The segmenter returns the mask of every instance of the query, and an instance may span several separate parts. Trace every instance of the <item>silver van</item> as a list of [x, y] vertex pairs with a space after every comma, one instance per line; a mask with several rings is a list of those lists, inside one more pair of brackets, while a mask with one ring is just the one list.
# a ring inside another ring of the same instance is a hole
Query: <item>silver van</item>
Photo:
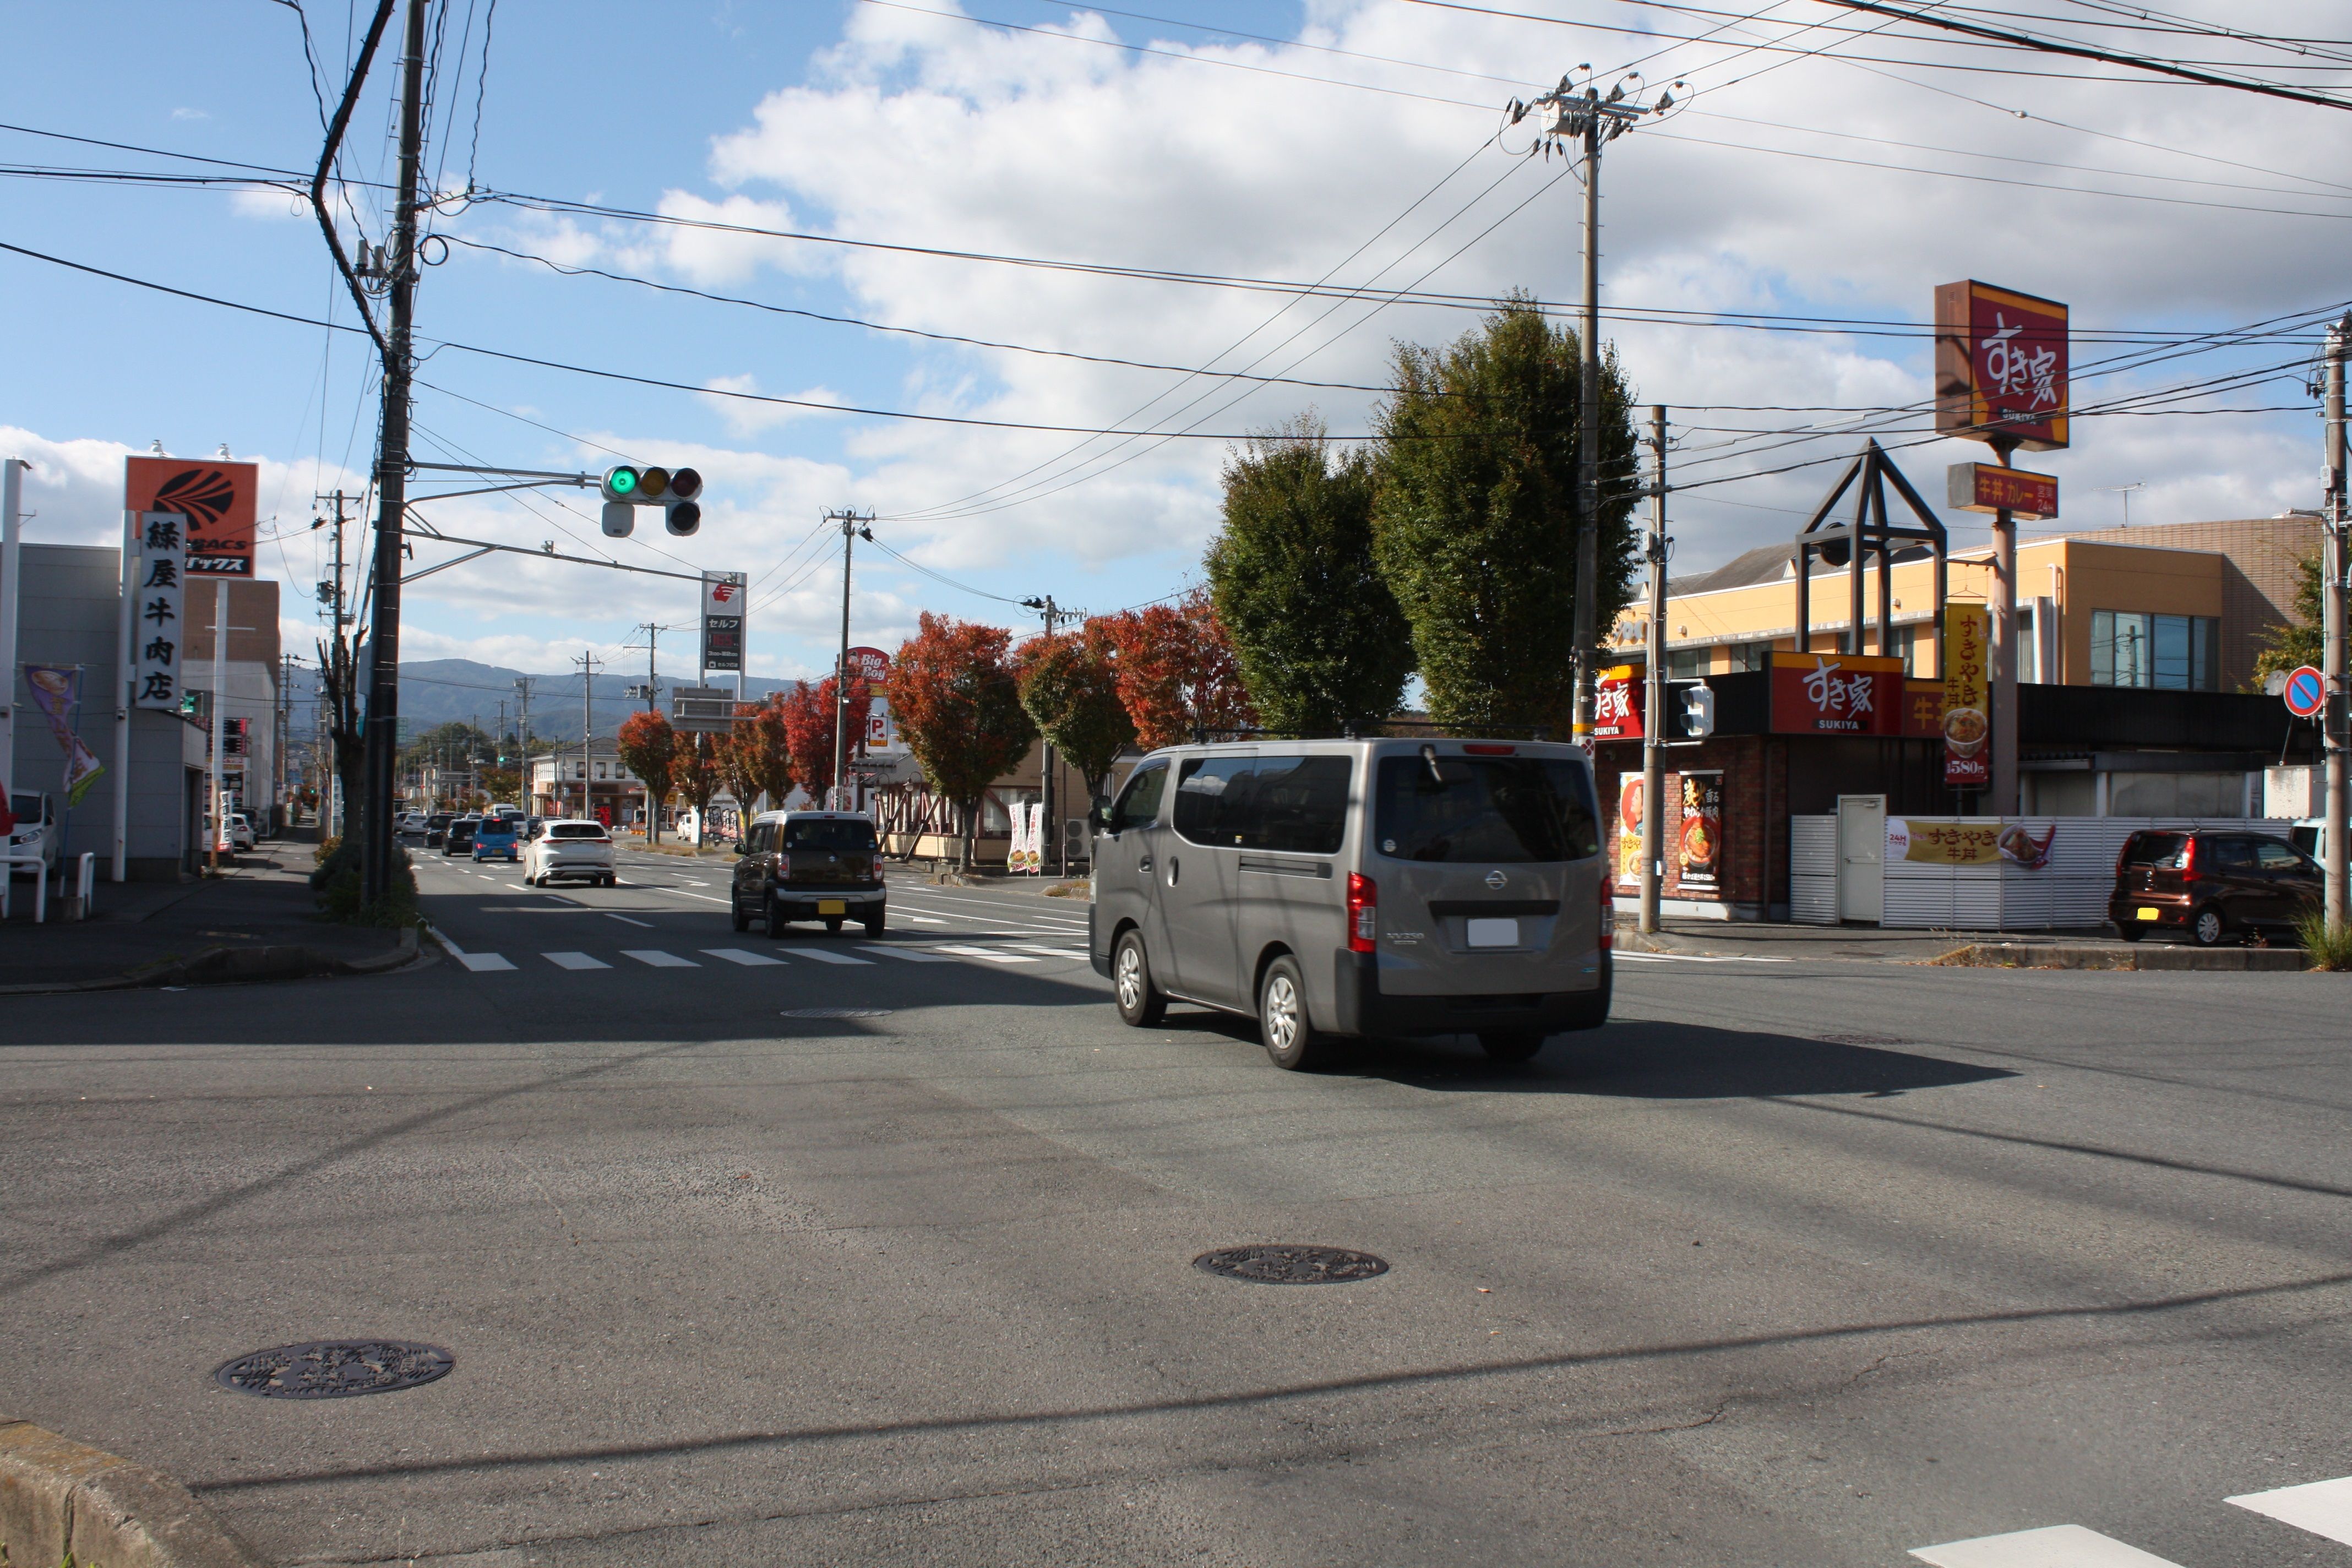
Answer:
[[1139, 1027], [1158, 1023], [1171, 999], [1258, 1016], [1266, 1049], [1278, 1066], [1298, 1069], [1329, 1059], [1341, 1037], [1471, 1033], [1498, 1060], [1530, 1058], [1550, 1035], [1605, 1024], [1611, 1000], [1612, 889], [1603, 861], [1591, 762], [1567, 744], [1443, 738], [1256, 742], [1169, 747], [1138, 763], [1115, 800], [1097, 805], [1089, 947], [1094, 968], [1112, 980], [1121, 1018]]

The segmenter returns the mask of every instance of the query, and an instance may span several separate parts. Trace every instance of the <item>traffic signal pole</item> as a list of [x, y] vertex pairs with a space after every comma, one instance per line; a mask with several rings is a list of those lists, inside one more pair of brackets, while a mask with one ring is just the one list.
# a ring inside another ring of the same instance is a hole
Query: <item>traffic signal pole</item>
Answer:
[[399, 163], [390, 288], [390, 313], [377, 468], [380, 504], [373, 555], [373, 602], [365, 755], [362, 862], [362, 900], [373, 905], [384, 900], [394, 888], [394, 842], [392, 805], [395, 795], [401, 575], [405, 514], [413, 351], [413, 312], [417, 268], [416, 236], [423, 129], [422, 103], [426, 0], [407, 0], [402, 67]]

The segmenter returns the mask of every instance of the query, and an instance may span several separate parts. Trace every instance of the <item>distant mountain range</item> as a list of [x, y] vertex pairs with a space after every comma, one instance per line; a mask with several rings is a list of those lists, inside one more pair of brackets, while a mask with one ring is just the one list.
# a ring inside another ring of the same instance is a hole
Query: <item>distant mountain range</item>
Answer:
[[[578, 742], [583, 731], [583, 708], [581, 673], [537, 674], [462, 659], [436, 659], [401, 665], [400, 714], [411, 734], [419, 734], [448, 722], [478, 723], [486, 733], [497, 728], [502, 700], [509, 729], [520, 720], [519, 679], [530, 679], [530, 719], [531, 733], [545, 740]], [[596, 734], [611, 735], [627, 713], [645, 705], [626, 689], [646, 680], [643, 671], [605, 670], [595, 676], [590, 696]], [[305, 730], [317, 694], [315, 672], [296, 666], [290, 693], [298, 712], [297, 733]], [[743, 689], [748, 700], [755, 700], [792, 682], [747, 677]], [[659, 681], [664, 693], [693, 680], [663, 674]], [[732, 685], [732, 677], [712, 677], [712, 685]]]

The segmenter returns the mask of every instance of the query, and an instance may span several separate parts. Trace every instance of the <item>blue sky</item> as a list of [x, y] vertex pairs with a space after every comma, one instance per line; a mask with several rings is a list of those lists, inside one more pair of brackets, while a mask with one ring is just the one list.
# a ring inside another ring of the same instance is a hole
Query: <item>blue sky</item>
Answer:
[[[1244, 276], [1570, 298], [1576, 286], [1575, 183], [1488, 144], [1498, 104], [1584, 61], [1693, 79], [1693, 112], [1614, 144], [1604, 180], [1608, 300], [1664, 310], [1918, 323], [1936, 282], [1971, 274], [2074, 302], [2078, 366], [2122, 351], [2099, 332], [2202, 331], [2341, 303], [2326, 256], [2347, 207], [2342, 113], [2145, 82], [1954, 73], [1948, 47], [1824, 31], [1832, 8], [1799, 0], [1702, 46], [1650, 35], [1700, 23], [1600, 0], [1516, 5], [1585, 24], [1558, 27], [1386, 0], [1286, 5], [1135, 0], [1155, 20], [1022, 0], [645, 5], [435, 0], [439, 50], [429, 163], [439, 189], [492, 191], [899, 244]], [[1323, 301], [750, 237], [491, 203], [449, 202], [434, 223], [457, 242], [419, 290], [423, 337], [712, 388], [1015, 424], [1247, 431], [1315, 407], [1336, 432], [1363, 431], [1392, 338], [1443, 342], [1475, 320], [1463, 309]], [[893, 647], [922, 609], [1027, 626], [1011, 600], [1039, 593], [1099, 611], [1158, 597], [1190, 582], [1215, 517], [1219, 439], [1126, 442], [788, 409], [520, 365], [436, 345], [420, 373], [418, 457], [573, 470], [616, 459], [696, 463], [710, 481], [710, 520], [696, 540], [667, 540], [648, 520], [615, 559], [754, 574], [753, 669], [785, 676], [822, 667], [838, 611], [839, 569], [811, 536], [825, 506], [872, 508], [878, 539], [937, 576], [868, 551], [857, 573], [857, 638]], [[361, 339], [222, 310], [0, 254], [0, 440], [37, 460], [32, 538], [109, 538], [121, 451], [232, 452], [265, 462], [266, 566], [289, 582], [289, 646], [305, 643], [313, 489], [356, 486], [368, 466], [374, 415]], [[308, 169], [321, 132], [295, 10], [273, 0], [10, 7], [10, 124], [278, 168]], [[1679, 472], [1718, 480], [1675, 500], [1685, 566], [1787, 537], [1828, 475], [1765, 471], [1858, 445], [1846, 408], [1903, 405], [1925, 395], [1929, 350], [1916, 328], [1775, 331], [1650, 319], [1608, 328], [1643, 398], [1675, 405]], [[0, 237], [35, 250], [303, 317], [352, 321], [313, 223], [276, 190], [176, 189], [9, 177]], [[2315, 426], [2297, 412], [2081, 419], [2075, 449], [2053, 456], [2074, 526], [2113, 521], [2132, 482], [2134, 521], [2263, 514], [2315, 500]], [[408, 603], [407, 650], [544, 669], [584, 646], [611, 657], [638, 622], [687, 623], [692, 589], [660, 580], [499, 557], [418, 583]], [[1261, 385], [923, 339], [560, 274], [483, 245], [799, 310], [1076, 354], [1270, 373], [1335, 385]], [[604, 553], [590, 505], [563, 498], [430, 509], [452, 531]], [[2084, 382], [2077, 402], [2296, 360], [2313, 334]], [[0, 131], [6, 163], [184, 171], [203, 165]], [[352, 126], [348, 176], [391, 177], [389, 48]], [[353, 5], [307, 0], [329, 102], [341, 87]], [[2290, 376], [2191, 400], [2200, 408], [2303, 405]], [[1903, 455], [1921, 489], [1973, 450], [1941, 442]], [[2281, 30], [2326, 31], [2326, 6], [2277, 6]], [[1829, 424], [1786, 447], [1752, 430]]]

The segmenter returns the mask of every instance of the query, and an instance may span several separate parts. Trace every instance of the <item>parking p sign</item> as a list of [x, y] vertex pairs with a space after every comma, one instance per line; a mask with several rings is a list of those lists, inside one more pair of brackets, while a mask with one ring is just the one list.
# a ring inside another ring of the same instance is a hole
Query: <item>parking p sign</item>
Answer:
[[2317, 716], [2326, 707], [2326, 687], [2324, 675], [2318, 668], [2306, 665], [2294, 669], [2287, 678], [2283, 689], [2283, 698], [2287, 708], [2296, 718], [2309, 719]]

